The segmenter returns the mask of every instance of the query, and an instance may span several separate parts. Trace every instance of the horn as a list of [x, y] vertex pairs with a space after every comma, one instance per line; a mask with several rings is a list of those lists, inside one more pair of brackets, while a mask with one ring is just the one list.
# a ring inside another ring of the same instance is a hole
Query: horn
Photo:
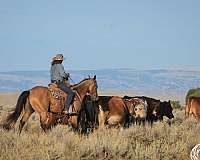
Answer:
[[146, 112], [147, 110], [148, 105], [146, 99], [145, 101], [145, 108]]
[[145, 101], [145, 106], [148, 106], [146, 99]]

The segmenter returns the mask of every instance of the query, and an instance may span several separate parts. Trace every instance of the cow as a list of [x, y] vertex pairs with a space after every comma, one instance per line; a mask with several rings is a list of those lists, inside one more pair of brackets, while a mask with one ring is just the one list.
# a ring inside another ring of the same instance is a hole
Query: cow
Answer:
[[160, 103], [160, 106], [158, 111], [157, 112], [157, 116], [159, 120], [163, 121], [163, 117], [166, 116], [169, 120], [170, 118], [170, 120], [174, 118], [173, 112], [173, 108], [172, 108], [170, 100], [168, 101], [164, 101]]
[[152, 125], [154, 121], [163, 121], [163, 117], [166, 116], [170, 120], [174, 118], [173, 111], [172, 113], [173, 109], [169, 100], [167, 103], [166, 101], [162, 102], [159, 100], [152, 98], [144, 96], [138, 96], [134, 97], [124, 96], [124, 98], [129, 98], [127, 99], [136, 98], [140, 98], [144, 100], [146, 100], [147, 104], [148, 104], [147, 107], [147, 116], [146, 118], [148, 122]]
[[119, 126], [124, 127], [125, 125], [128, 121], [128, 111], [125, 104], [121, 98], [116, 96], [99, 96], [98, 107], [99, 107], [98, 120], [99, 124], [99, 128], [104, 128], [106, 124], [109, 126]]
[[[127, 99], [123, 98], [123, 99], [126, 105], [127, 101], [133, 105], [133, 110], [131, 114], [131, 115], [132, 120], [131, 118], [130, 123], [133, 122], [131, 123], [141, 124], [141, 121], [144, 126], [146, 120], [147, 114], [147, 104], [146, 100], [141, 99], [139, 98], [135, 98]], [[128, 107], [128, 104], [127, 105]]]
[[200, 123], [200, 98], [196, 97], [191, 97], [187, 99], [186, 104], [185, 112], [186, 118], [191, 117], [193, 115]]
[[125, 102], [121, 97], [115, 96], [99, 96], [99, 99], [97, 104], [98, 106], [98, 118], [99, 128], [105, 128], [105, 125], [107, 125], [110, 127], [114, 126], [123, 127], [128, 127], [130, 122], [130, 117], [132, 117], [134, 113], [134, 108], [133, 104], [129, 101], [127, 101]]

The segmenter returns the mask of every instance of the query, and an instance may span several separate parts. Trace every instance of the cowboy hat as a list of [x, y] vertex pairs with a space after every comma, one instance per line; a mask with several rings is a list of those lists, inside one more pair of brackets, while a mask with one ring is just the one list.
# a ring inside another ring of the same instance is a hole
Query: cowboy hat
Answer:
[[52, 58], [52, 61], [57, 61], [55, 60], [60, 61], [61, 61], [65, 59], [62, 53], [60, 53], [58, 54]]

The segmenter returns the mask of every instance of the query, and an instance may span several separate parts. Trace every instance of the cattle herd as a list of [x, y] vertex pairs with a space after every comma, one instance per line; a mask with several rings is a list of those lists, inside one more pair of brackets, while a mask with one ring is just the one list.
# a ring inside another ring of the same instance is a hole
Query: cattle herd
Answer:
[[99, 96], [98, 102], [94, 102], [90, 101], [90, 97], [88, 95], [86, 102], [87, 103], [84, 103], [86, 110], [87, 120], [90, 124], [94, 124], [96, 121], [99, 128], [109, 127], [116, 126], [127, 127], [131, 124], [143, 124], [147, 123], [152, 125], [154, 121], [163, 121], [163, 117], [166, 116], [169, 120], [168, 119], [169, 124], [171, 124], [171, 120], [175, 117], [174, 116], [172, 112], [173, 109], [171, 105], [170, 101], [161, 101], [153, 98], [142, 96], [131, 97], [127, 96], [122, 97], [114, 96]]
[[[117, 96], [100, 96], [97, 102], [90, 101], [90, 97], [88, 95], [87, 98], [86, 103], [84, 103], [86, 109], [87, 115], [86, 113], [87, 120], [91, 124], [96, 124], [100, 128], [115, 126], [127, 127], [131, 124], [148, 124], [152, 125], [155, 121], [163, 121], [164, 116], [168, 118], [169, 125], [171, 125], [172, 120], [174, 117], [173, 113], [173, 109], [170, 101], [162, 101], [152, 98], [144, 96], [136, 96], [132, 97], [128, 96], [121, 97]], [[193, 116], [200, 122], [200, 88], [196, 89], [190, 89], [186, 96], [185, 117], [187, 118]]]

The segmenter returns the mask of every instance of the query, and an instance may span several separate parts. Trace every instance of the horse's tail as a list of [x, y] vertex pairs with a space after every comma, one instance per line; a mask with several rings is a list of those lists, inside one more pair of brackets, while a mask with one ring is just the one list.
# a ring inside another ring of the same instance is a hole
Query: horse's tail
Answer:
[[16, 105], [15, 111], [8, 116], [5, 123], [3, 124], [3, 128], [8, 130], [12, 128], [21, 114], [22, 111], [26, 103], [28, 97], [30, 93], [30, 91], [23, 91], [19, 97]]

